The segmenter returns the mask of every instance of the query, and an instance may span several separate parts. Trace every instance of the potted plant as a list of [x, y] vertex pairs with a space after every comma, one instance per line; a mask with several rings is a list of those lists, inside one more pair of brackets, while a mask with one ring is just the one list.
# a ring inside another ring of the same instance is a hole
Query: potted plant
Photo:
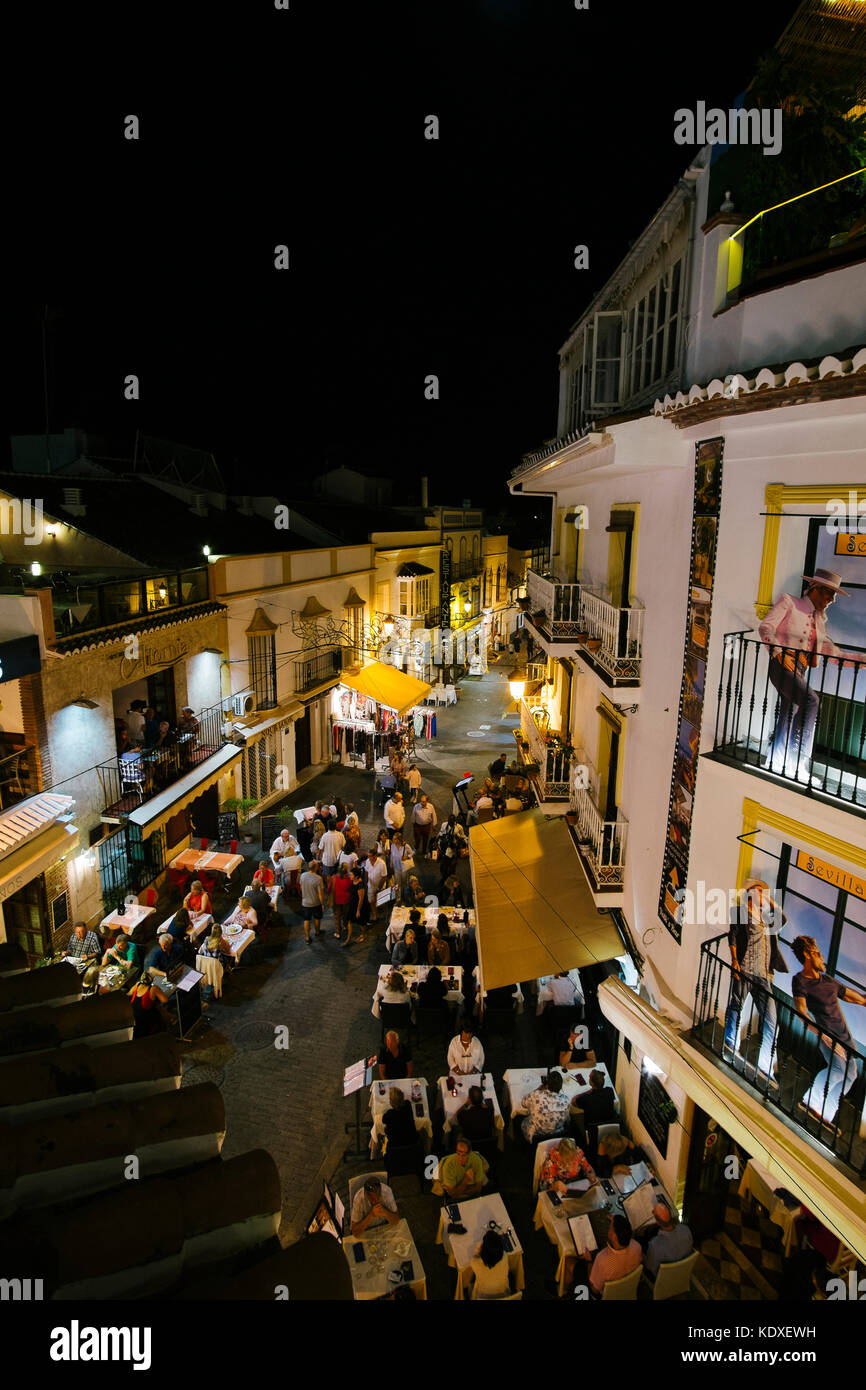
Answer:
[[[230, 797], [221, 806], [221, 811], [238, 811], [239, 819], [246, 823], [254, 808], [258, 804], [256, 798], [246, 798]], [[242, 839], [249, 844], [255, 839], [254, 831], [245, 823], [241, 828]]]

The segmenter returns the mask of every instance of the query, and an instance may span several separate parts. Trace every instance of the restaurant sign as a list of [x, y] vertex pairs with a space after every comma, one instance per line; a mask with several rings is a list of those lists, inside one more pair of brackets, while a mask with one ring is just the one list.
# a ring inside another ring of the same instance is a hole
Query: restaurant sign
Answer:
[[188, 655], [190, 650], [190, 643], [183, 636], [175, 636], [147, 646], [136, 641], [134, 647], [127, 651], [126, 646], [121, 660], [120, 679], [126, 683], [151, 672], [174, 664]]

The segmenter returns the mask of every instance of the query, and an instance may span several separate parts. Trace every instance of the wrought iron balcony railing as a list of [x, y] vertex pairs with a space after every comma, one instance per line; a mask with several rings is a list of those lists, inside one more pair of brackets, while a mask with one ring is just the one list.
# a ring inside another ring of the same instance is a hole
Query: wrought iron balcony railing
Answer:
[[201, 712], [197, 717], [199, 727], [195, 733], [176, 735], [168, 746], [131, 749], [96, 768], [102, 793], [102, 820], [121, 822], [135, 809], [199, 766], [227, 742], [229, 729], [222, 703]]
[[763, 1097], [862, 1176], [866, 1173], [866, 1142], [860, 1133], [860, 1118], [866, 1086], [866, 1054], [861, 1048], [828, 1032], [797, 1011], [791, 999], [761, 981], [734, 973], [729, 960], [726, 933], [703, 944], [695, 1002], [693, 1037], [758, 1090]]
[[807, 654], [798, 649], [773, 647], [773, 656], [761, 640], [742, 631], [726, 634], [713, 745], [714, 756], [779, 777], [805, 791], [815, 791], [866, 810], [866, 658], [848, 658], [845, 666], [831, 657], [815, 654], [813, 667]]
[[543, 613], [542, 627], [552, 640], [575, 640], [581, 630], [580, 619], [580, 604], [581, 584], [572, 582], [562, 582], [530, 570], [527, 575], [526, 585], [530, 616]]
[[571, 793], [571, 807], [577, 818], [575, 832], [581, 854], [586, 861], [597, 888], [621, 886], [624, 882], [628, 836], [628, 821], [619, 810], [615, 820], [606, 820], [599, 809], [593, 787], [598, 779], [583, 775], [573, 783]]
[[527, 577], [527, 610], [531, 624], [543, 632], [549, 641], [577, 644], [586, 658], [614, 683], [621, 680], [638, 681], [640, 677], [644, 615], [644, 605], [639, 602], [628, 608], [618, 608], [585, 581], [568, 583], [530, 570]]
[[333, 647], [324, 651], [319, 651], [303, 660], [294, 662], [294, 689], [296, 694], [302, 694], [340, 675], [343, 667], [343, 647]]

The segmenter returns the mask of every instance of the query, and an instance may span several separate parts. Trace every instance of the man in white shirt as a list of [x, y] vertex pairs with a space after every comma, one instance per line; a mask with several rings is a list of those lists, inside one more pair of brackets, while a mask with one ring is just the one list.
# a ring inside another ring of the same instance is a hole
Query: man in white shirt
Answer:
[[418, 803], [414, 806], [412, 816], [414, 842], [416, 849], [422, 857], [426, 857], [428, 850], [428, 843], [433, 828], [437, 823], [438, 819], [435, 808], [429, 801], [426, 795], [422, 794]]
[[321, 838], [319, 843], [318, 856], [322, 865], [323, 876], [326, 880], [335, 872], [340, 855], [346, 843], [344, 834], [336, 830], [328, 830]]
[[370, 909], [370, 921], [374, 923], [378, 920], [377, 895], [384, 885], [388, 872], [386, 863], [377, 853], [375, 849], [371, 849], [362, 866], [367, 882], [367, 896]]
[[358, 862], [359, 857], [357, 853], [350, 848], [343, 848], [340, 853], [337, 860], [337, 870], [342, 865], [346, 866], [348, 872], [350, 873], [354, 867]]
[[473, 1035], [470, 1029], [464, 1028], [450, 1043], [447, 1054], [449, 1073], [465, 1075], [483, 1072], [484, 1058], [484, 1050], [478, 1038]]
[[392, 832], [401, 830], [405, 821], [405, 810], [401, 793], [395, 791], [391, 798], [384, 805], [384, 817], [386, 824]]
[[128, 738], [130, 746], [137, 746], [143, 744], [144, 738], [145, 719], [142, 711], [143, 701], [134, 701], [130, 706], [127, 721]]
[[549, 979], [539, 992], [538, 999], [538, 1014], [542, 1011], [545, 1003], [550, 1002], [555, 1006], [566, 1007], [583, 1002], [583, 997], [581, 992], [565, 971]]
[[353, 1201], [351, 1213], [351, 1232], [354, 1237], [359, 1237], [371, 1226], [375, 1227], [386, 1223], [393, 1226], [399, 1219], [396, 1202], [392, 1189], [378, 1178], [370, 1177], [356, 1193]]
[[284, 828], [273, 843], [270, 849], [270, 857], [274, 867], [275, 877], [282, 877], [283, 867], [282, 862], [283, 858], [299, 855], [299, 847], [298, 842], [288, 829]]

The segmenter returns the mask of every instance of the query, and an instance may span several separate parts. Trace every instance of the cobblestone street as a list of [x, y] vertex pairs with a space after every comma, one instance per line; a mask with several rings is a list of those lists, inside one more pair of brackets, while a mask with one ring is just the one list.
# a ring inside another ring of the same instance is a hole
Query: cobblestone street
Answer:
[[[210, 1026], [200, 1030], [188, 1048], [183, 1085], [212, 1080], [222, 1087], [227, 1117], [226, 1158], [258, 1146], [269, 1150], [279, 1166], [284, 1198], [280, 1237], [284, 1245], [300, 1237], [316, 1203], [323, 1178], [331, 1178], [341, 1166], [343, 1151], [354, 1139], [344, 1134], [344, 1123], [354, 1116], [354, 1100], [342, 1098], [343, 1067], [378, 1050], [379, 1025], [370, 1012], [379, 967], [386, 958], [383, 921], [365, 943], [342, 951], [333, 940], [333, 918], [329, 911], [322, 924], [327, 935], [306, 946], [299, 914], [284, 907], [279, 925], [271, 928], [261, 962], [238, 970], [228, 981], [224, 997], [210, 1008]], [[482, 678], [464, 680], [458, 705], [437, 710], [437, 739], [418, 741], [416, 760], [423, 776], [422, 790], [430, 796], [440, 819], [451, 811], [451, 785], [464, 771], [483, 778], [490, 761], [501, 751], [513, 752], [514, 714], [503, 715], [511, 700], [504, 675], [494, 669]], [[374, 774], [337, 765], [320, 772], [281, 804], [288, 809], [338, 794], [354, 802], [361, 822], [364, 848], [382, 823]], [[416, 1049], [415, 1075], [425, 1076], [432, 1087], [445, 1068], [444, 1049], [438, 1041]], [[439, 880], [436, 865], [428, 861], [421, 870], [422, 883], [432, 891]], [[274, 1046], [275, 1029], [282, 1024], [290, 1029], [290, 1048], [281, 1051]], [[469, 865], [464, 859], [459, 866], [465, 889], [469, 889]]]

